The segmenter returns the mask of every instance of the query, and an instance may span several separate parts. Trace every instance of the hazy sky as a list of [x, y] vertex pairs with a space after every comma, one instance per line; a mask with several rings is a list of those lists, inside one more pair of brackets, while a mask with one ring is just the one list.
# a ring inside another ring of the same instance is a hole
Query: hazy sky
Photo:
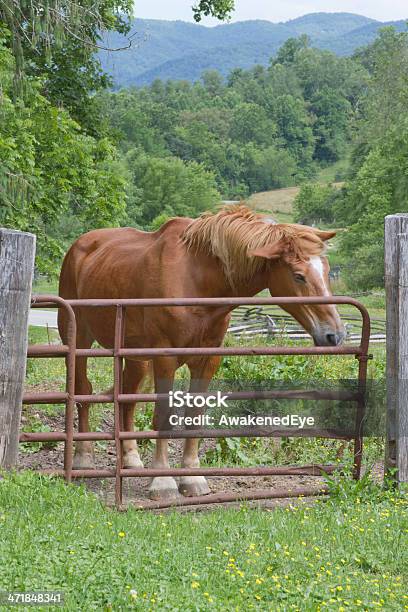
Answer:
[[[321, 11], [328, 12], [351, 12], [374, 18], [383, 21], [387, 21], [408, 18], [408, 7], [407, 0], [235, 0], [236, 9], [234, 14], [233, 21], [252, 19], [264, 19], [276, 22], [288, 20], [308, 13]], [[135, 17], [163, 19], [193, 21], [191, 9], [194, 0], [135, 0]], [[203, 23], [209, 24], [215, 21], [206, 19]]]

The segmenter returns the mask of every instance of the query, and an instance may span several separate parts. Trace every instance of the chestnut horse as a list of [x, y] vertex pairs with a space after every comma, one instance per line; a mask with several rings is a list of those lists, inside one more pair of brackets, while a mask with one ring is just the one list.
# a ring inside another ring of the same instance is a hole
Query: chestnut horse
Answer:
[[[324, 254], [324, 242], [334, 236], [334, 232], [293, 224], [278, 224], [243, 205], [225, 207], [214, 213], [205, 213], [199, 219], [177, 218], [169, 220], [157, 231], [150, 233], [131, 228], [101, 229], [84, 234], [72, 245], [65, 258], [61, 271], [59, 295], [67, 299], [108, 298], [250, 297], [267, 288], [272, 296], [329, 296], [328, 262]], [[221, 345], [227, 330], [232, 307], [133, 307], [127, 309], [125, 339], [125, 347], [216, 347]], [[153, 359], [153, 373], [156, 392], [166, 393], [172, 388], [176, 370], [185, 363], [191, 372], [191, 391], [205, 392], [220, 363], [220, 357], [186, 357], [160, 356]], [[285, 308], [313, 338], [315, 345], [338, 345], [344, 338], [344, 329], [334, 305], [304, 305], [298, 304]], [[95, 340], [105, 348], [113, 347], [114, 337], [115, 308], [77, 308], [77, 347], [89, 348]], [[207, 494], [209, 489], [204, 476], [189, 476], [180, 478], [179, 488], [172, 477], [153, 478], [149, 491], [151, 499], [167, 499], [180, 493], [189, 496]], [[123, 378], [123, 393], [136, 393], [149, 369], [149, 360], [125, 359]], [[94, 468], [92, 443], [83, 441], [75, 445], [74, 468]], [[87, 376], [86, 358], [76, 358], [76, 394], [91, 394], [92, 388]], [[135, 440], [123, 441], [123, 464], [128, 468], [142, 466]], [[198, 439], [186, 439], [182, 464], [186, 467], [199, 467]], [[158, 439], [152, 465], [156, 468], [168, 468], [168, 440]], [[122, 405], [122, 426], [128, 431], [134, 431], [134, 405]], [[88, 405], [79, 405], [79, 431], [89, 431]], [[64, 311], [60, 309], [58, 324], [63, 343], [67, 341], [67, 322]], [[158, 429], [163, 417], [161, 404], [156, 404], [152, 426]]]

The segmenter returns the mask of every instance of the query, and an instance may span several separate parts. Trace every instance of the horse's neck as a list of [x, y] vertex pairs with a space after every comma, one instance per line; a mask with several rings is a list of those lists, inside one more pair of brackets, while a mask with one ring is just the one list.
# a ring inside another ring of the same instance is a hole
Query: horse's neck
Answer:
[[268, 283], [265, 274], [258, 273], [252, 278], [246, 282], [241, 282], [236, 286], [232, 286], [225, 274], [218, 259], [209, 256], [204, 258], [200, 257], [195, 258], [193, 265], [196, 289], [196, 293], [202, 297], [251, 297], [268, 287]]
[[234, 295], [237, 297], [251, 297], [256, 295], [260, 292], [268, 287], [268, 284], [260, 275], [256, 278], [251, 280], [250, 282], [241, 284], [241, 285], [235, 288]]

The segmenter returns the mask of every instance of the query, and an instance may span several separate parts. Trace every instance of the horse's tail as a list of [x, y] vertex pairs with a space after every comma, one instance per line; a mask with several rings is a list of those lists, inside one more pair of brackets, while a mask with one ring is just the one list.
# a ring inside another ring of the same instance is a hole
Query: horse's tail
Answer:
[[[59, 280], [59, 289], [58, 293], [60, 297], [67, 299], [77, 299], [77, 286], [75, 274], [74, 257], [74, 251], [75, 243], [74, 243], [64, 257]], [[61, 339], [64, 344], [67, 344], [68, 340], [68, 328], [69, 320], [65, 308], [58, 308], [58, 327]]]
[[[146, 373], [145, 374], [138, 390], [139, 393], [153, 393], [154, 389], [153, 362], [150, 360], [146, 369]], [[106, 395], [112, 395], [114, 390], [113, 386], [109, 387], [111, 388], [105, 390], [100, 393]]]

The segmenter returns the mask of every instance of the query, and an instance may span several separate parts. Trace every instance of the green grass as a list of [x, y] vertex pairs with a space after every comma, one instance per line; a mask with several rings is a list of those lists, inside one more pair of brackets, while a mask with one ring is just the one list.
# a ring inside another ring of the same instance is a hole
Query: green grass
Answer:
[[408, 524], [407, 499], [401, 494], [385, 492], [368, 482], [356, 483], [332, 482], [333, 497], [309, 507], [297, 505], [268, 512], [243, 506], [239, 509], [222, 509], [205, 513], [181, 515], [175, 512], [160, 515], [130, 510], [125, 514], [109, 510], [81, 486], [65, 486], [61, 481], [26, 473], [6, 476], [0, 486], [0, 590], [60, 590], [65, 592], [65, 610], [246, 610], [321, 610], [372, 609], [401, 610], [408, 605], [406, 586], [408, 582]]
[[269, 214], [280, 223], [293, 223], [293, 203], [295, 198], [299, 192], [299, 187], [290, 187], [288, 188], [278, 189], [266, 192], [262, 192], [254, 194], [248, 199], [248, 204], [259, 212]]
[[58, 279], [55, 278], [51, 280], [44, 277], [40, 277], [34, 281], [33, 286], [32, 292], [35, 294], [58, 294]]
[[318, 182], [323, 183], [331, 183], [344, 180], [350, 162], [347, 156], [333, 164], [327, 167], [320, 170], [317, 177]]

